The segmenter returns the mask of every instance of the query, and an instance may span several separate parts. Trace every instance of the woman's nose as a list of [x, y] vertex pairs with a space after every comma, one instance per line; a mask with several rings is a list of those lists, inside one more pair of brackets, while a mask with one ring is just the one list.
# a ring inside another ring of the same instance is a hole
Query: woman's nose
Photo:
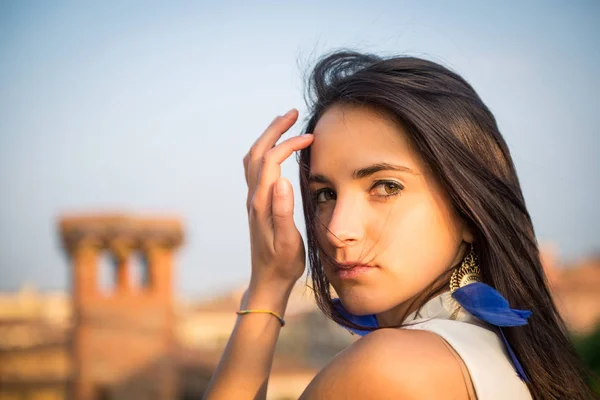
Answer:
[[326, 235], [331, 244], [337, 248], [344, 247], [354, 244], [362, 239], [364, 230], [359, 206], [356, 201], [348, 200], [342, 201], [338, 198], [336, 205], [331, 218], [327, 227], [328, 229]]

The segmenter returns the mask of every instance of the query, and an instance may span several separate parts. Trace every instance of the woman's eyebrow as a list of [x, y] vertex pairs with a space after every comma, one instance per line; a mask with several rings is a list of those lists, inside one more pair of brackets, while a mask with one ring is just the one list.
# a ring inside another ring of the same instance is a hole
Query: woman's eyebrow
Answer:
[[331, 184], [331, 181], [323, 175], [321, 174], [309, 174], [308, 181], [310, 183], [314, 183]]
[[417, 175], [417, 173], [408, 167], [400, 165], [396, 165], [387, 163], [376, 163], [360, 169], [353, 171], [353, 179], [361, 179], [369, 176], [377, 172], [382, 171], [390, 170], [394, 171], [405, 172], [413, 175]]
[[[361, 179], [369, 176], [377, 172], [382, 171], [396, 171], [408, 173], [414, 175], [418, 175], [417, 173], [408, 167], [400, 165], [396, 165], [388, 163], [377, 163], [355, 170], [352, 175], [354, 179]], [[332, 182], [322, 174], [309, 174], [308, 179], [309, 183], [318, 183], [329, 184]]]

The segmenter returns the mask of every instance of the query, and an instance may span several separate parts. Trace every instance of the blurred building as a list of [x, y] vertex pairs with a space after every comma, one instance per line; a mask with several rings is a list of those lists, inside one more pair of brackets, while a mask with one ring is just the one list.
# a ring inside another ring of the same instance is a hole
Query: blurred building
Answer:
[[20, 292], [10, 295], [4, 294], [0, 295], [0, 400], [35, 399], [57, 400], [67, 398], [68, 393], [73, 374], [69, 344], [71, 328], [70, 315], [71, 309], [70, 300], [66, 294], [62, 293], [41, 294], [32, 287], [26, 286]]
[[[75, 398], [83, 400], [106, 399], [173, 399], [176, 395], [176, 371], [171, 355], [174, 343], [172, 335], [174, 322], [172, 285], [173, 253], [183, 242], [183, 228], [177, 219], [141, 218], [117, 215], [113, 216], [74, 216], [61, 219], [60, 232], [64, 248], [71, 258], [72, 298], [74, 325], [72, 340], [73, 380], [72, 390]], [[108, 260], [110, 271], [107, 287], [103, 287], [101, 277], [103, 257]]]
[[579, 260], [569, 265], [560, 265], [555, 251], [551, 248], [546, 248], [542, 258], [544, 266], [555, 302], [559, 311], [571, 332], [580, 335], [588, 334], [600, 326], [600, 255], [594, 255]]

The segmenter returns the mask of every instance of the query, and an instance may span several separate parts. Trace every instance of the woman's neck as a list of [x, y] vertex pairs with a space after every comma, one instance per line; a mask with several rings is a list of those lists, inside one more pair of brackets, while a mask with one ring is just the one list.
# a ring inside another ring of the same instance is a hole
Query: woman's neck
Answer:
[[386, 311], [376, 314], [376, 317], [379, 327], [399, 327], [410, 314], [416, 311], [433, 298], [449, 290], [448, 286], [448, 282], [453, 271], [451, 270], [445, 273], [426, 289], [414, 296]]

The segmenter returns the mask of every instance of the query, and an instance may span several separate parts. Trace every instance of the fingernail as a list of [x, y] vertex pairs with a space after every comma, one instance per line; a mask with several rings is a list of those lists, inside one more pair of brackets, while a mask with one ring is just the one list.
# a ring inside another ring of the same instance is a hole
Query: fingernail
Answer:
[[288, 187], [285, 181], [283, 180], [278, 180], [275, 188], [276, 195], [280, 196], [284, 196], [286, 195], [288, 191]]
[[284, 116], [284, 118], [290, 116], [295, 110], [296, 109], [292, 109], [290, 110], [284, 114], [283, 118]]

